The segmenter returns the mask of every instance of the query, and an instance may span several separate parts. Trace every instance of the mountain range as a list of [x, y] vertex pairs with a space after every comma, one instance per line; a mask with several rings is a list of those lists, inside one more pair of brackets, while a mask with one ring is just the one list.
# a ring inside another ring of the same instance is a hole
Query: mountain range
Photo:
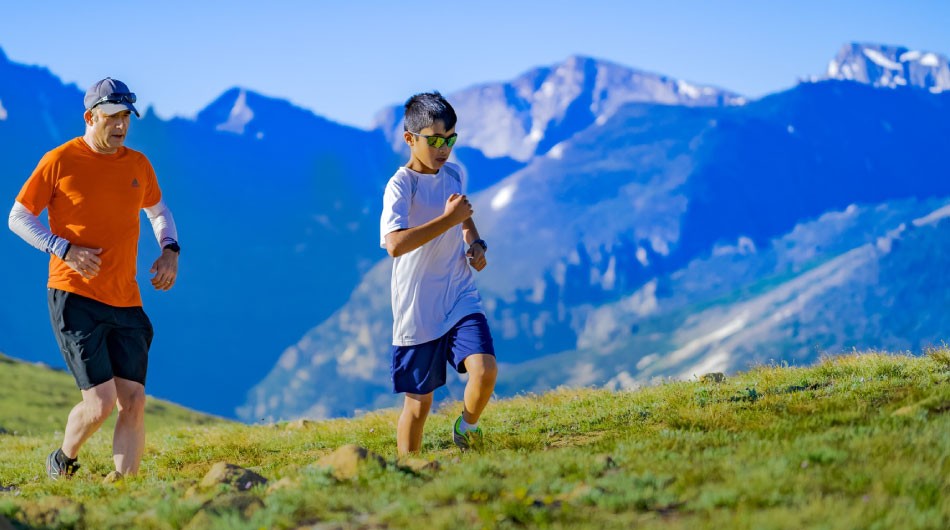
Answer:
[[[487, 83], [447, 95], [460, 116], [456, 157], [468, 174], [477, 225], [490, 244], [489, 267], [477, 276], [502, 364], [499, 392], [503, 395], [566, 384], [631, 387], [664, 377], [686, 377], [704, 370], [732, 370], [767, 361], [809, 362], [822, 352], [859, 348], [917, 349], [942, 341], [946, 328], [938, 310], [943, 297], [921, 295], [918, 290], [942, 292], [940, 245], [948, 230], [941, 220], [950, 190], [942, 148], [949, 137], [946, 57], [891, 45], [845, 44], [822, 76], [809, 77], [791, 89], [752, 100], [730, 91], [581, 56], [529, 71], [509, 82]], [[378, 247], [378, 212], [382, 186], [403, 159], [401, 107], [383, 109], [369, 132], [337, 124], [284, 101], [234, 87], [191, 119], [160, 120], [150, 110], [134, 125], [129, 144], [149, 154], [182, 231], [182, 278], [176, 290], [163, 295], [145, 291], [145, 304], [158, 330], [152, 356], [151, 392], [205, 411], [250, 420], [339, 416], [396, 403], [389, 389], [387, 355], [392, 318], [389, 303], [389, 260]], [[12, 198], [43, 152], [81, 132], [81, 92], [44, 69], [15, 64], [0, 53], [0, 90], [0, 140], [11, 147], [2, 191]], [[0, 280], [12, 303], [0, 308], [0, 348], [14, 355], [60, 365], [41, 301], [46, 259], [7, 232], [0, 240], [18, 275]], [[142, 239], [140, 271], [157, 249], [147, 233]], [[453, 381], [439, 396], [458, 395], [461, 381]]]

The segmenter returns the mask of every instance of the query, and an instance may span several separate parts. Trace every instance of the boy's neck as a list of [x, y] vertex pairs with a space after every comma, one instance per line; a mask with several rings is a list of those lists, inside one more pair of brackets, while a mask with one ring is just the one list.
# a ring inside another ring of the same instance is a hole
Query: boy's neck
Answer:
[[437, 174], [439, 170], [428, 167], [416, 158], [412, 157], [405, 167], [413, 171], [424, 174]]

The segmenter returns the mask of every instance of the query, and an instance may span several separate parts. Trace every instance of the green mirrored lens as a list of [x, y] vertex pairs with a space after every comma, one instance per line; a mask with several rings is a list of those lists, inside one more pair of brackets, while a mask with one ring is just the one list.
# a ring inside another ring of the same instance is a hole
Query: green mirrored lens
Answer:
[[446, 139], [447, 147], [452, 148], [456, 142], [457, 138], [457, 134], [453, 134], [453, 135]]
[[427, 136], [427, 142], [430, 147], [436, 148], [440, 148], [445, 142], [445, 138], [434, 136]]

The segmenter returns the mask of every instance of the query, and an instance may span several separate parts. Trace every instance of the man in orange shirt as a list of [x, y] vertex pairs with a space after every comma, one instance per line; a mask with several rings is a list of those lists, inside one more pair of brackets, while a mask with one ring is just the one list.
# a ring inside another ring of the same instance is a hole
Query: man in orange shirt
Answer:
[[[73, 475], [79, 466], [77, 460], [80, 449], [118, 406], [118, 417], [114, 432], [113, 455], [117, 476], [137, 473], [145, 444], [144, 413], [148, 353], [153, 334], [152, 326], [142, 307], [139, 289], [135, 281], [140, 210], [145, 209], [162, 251], [150, 270], [154, 275], [151, 282], [156, 289], [166, 291], [174, 285], [177, 276], [179, 251], [177, 231], [171, 213], [165, 205], [153, 168], [144, 155], [124, 146], [131, 114], [140, 115], [134, 106], [136, 97], [123, 82], [106, 77], [89, 88], [84, 97], [86, 133], [46, 153], [18, 195], [9, 219], [11, 229], [32, 245], [50, 254], [48, 298], [52, 328], [65, 360], [82, 393], [82, 402], [75, 406], [68, 417], [63, 444], [46, 458], [47, 473], [53, 480]], [[37, 217], [48, 208], [49, 229]]]

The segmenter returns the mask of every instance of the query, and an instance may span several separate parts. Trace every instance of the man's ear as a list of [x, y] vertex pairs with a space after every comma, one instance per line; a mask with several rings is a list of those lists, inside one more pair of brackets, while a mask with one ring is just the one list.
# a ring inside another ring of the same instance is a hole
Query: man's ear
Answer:
[[95, 122], [95, 112], [91, 109], [87, 110], [86, 110], [84, 114], [84, 118], [85, 122], [89, 125], [93, 125]]

